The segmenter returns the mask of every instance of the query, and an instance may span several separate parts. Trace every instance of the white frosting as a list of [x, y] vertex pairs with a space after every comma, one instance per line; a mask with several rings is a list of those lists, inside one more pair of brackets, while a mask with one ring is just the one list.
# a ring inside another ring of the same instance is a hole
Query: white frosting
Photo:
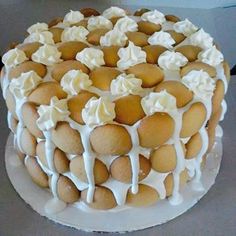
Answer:
[[42, 46], [41, 46], [36, 52], [32, 54], [32, 60], [36, 62], [44, 64], [49, 66], [62, 61], [60, 58], [61, 56], [61, 51], [60, 53], [56, 47], [51, 45], [46, 44]]
[[33, 89], [35, 89], [40, 82], [42, 82], [42, 78], [38, 76], [38, 74], [37, 73], [33, 71], [28, 71], [30, 72], [23, 73], [18, 77], [17, 78], [13, 78], [10, 83], [9, 88], [12, 93], [16, 98], [21, 99], [29, 95]]
[[85, 42], [89, 33], [89, 31], [85, 28], [82, 26], [73, 26], [71, 27], [65, 28], [63, 32], [62, 33], [61, 38], [62, 42], [73, 41], [78, 41]]
[[212, 97], [214, 89], [215, 89], [215, 81], [210, 77], [208, 73], [202, 70], [199, 71], [195, 70], [191, 70], [187, 75], [183, 76], [182, 81], [182, 83], [188, 87], [189, 89], [193, 91], [195, 95], [204, 100], [204, 99], [208, 99]]
[[170, 112], [174, 110], [176, 110], [176, 98], [164, 90], [163, 91], [157, 92], [152, 92], [148, 95], [142, 98], [141, 103], [143, 109], [146, 115], [151, 115], [155, 113], [156, 112]]
[[91, 17], [88, 19], [88, 23], [87, 27], [89, 31], [94, 31], [92, 30], [103, 28], [111, 30], [113, 27], [113, 26], [112, 22], [103, 16], [93, 16], [95, 17]]
[[77, 23], [84, 19], [84, 15], [79, 11], [76, 11], [70, 10], [70, 12], [66, 14], [64, 18], [63, 23], [67, 24], [71, 24], [69, 25]]
[[198, 54], [198, 58], [199, 60], [212, 66], [216, 66], [220, 64], [224, 59], [223, 54], [217, 49], [215, 45], [203, 51]]
[[146, 21], [157, 24], [161, 24], [165, 22], [166, 20], [164, 14], [156, 10], [152, 10], [154, 11], [149, 11], [143, 14], [142, 13], [141, 20]]
[[112, 80], [110, 87], [112, 96], [113, 95], [125, 95], [132, 94], [136, 95], [141, 93], [143, 90], [141, 86], [142, 84], [142, 80], [137, 78], [132, 74], [126, 75], [125, 73], [121, 73], [116, 79]]
[[141, 47], [135, 46], [133, 42], [129, 41], [129, 43], [128, 47], [124, 48], [120, 48], [118, 52], [118, 55], [120, 59], [117, 63], [118, 68], [125, 70], [126, 69], [137, 64], [139, 64], [145, 62], [146, 62], [146, 52], [141, 49]]
[[66, 92], [70, 95], [76, 95], [82, 90], [89, 90], [87, 89], [91, 86], [92, 82], [93, 81], [89, 80], [89, 76], [85, 73], [84, 73], [80, 70], [70, 70], [62, 77], [61, 82], [60, 82], [63, 89]]
[[27, 30], [27, 32], [30, 34], [37, 32], [47, 31], [48, 29], [48, 25], [45, 23], [38, 23], [31, 25]]
[[82, 52], [77, 53], [76, 57], [76, 61], [77, 60], [84, 64], [91, 70], [92, 70], [97, 67], [99, 67], [105, 64], [104, 58], [104, 54], [102, 50], [93, 48], [86, 48], [81, 51]]
[[86, 104], [83, 110], [82, 111], [82, 117], [85, 123], [90, 126], [102, 125], [107, 123], [111, 123], [115, 117], [116, 116], [114, 108], [115, 108], [115, 104], [110, 101], [107, 97], [99, 97], [101, 98], [92, 97]]
[[41, 42], [39, 43], [46, 44], [54, 44], [53, 35], [51, 32], [47, 31], [38, 31], [31, 33], [24, 41], [24, 43]]
[[172, 48], [175, 43], [175, 41], [168, 32], [160, 31], [161, 32], [156, 32], [149, 37], [148, 39], [148, 43], [151, 45], [159, 45], [163, 46], [167, 48]]
[[173, 28], [176, 32], [184, 34], [185, 36], [189, 36], [194, 33], [198, 30], [198, 27], [194, 25], [194, 24], [187, 19], [185, 19], [185, 20], [177, 22], [173, 25]]
[[113, 7], [115, 6], [111, 7], [105, 10], [102, 14], [105, 18], [110, 19], [114, 17], [122, 17], [126, 15], [126, 14], [125, 10], [122, 9], [118, 7]]
[[188, 60], [185, 56], [178, 52], [170, 51], [166, 51], [160, 55], [158, 59], [158, 62], [159, 66], [165, 70], [179, 70], [180, 68], [181, 67], [187, 64]]
[[205, 49], [213, 46], [213, 38], [209, 35], [211, 34], [206, 33], [203, 29], [200, 29], [189, 37], [190, 43], [196, 46], [198, 46]]
[[114, 27], [115, 30], [117, 30], [121, 32], [125, 32], [132, 31], [130, 32], [138, 31], [138, 26], [135, 20], [134, 20], [127, 16], [120, 18], [116, 23]]
[[2, 60], [3, 64], [7, 67], [13, 67], [24, 62], [25, 61], [29, 59], [27, 58], [25, 52], [17, 48], [13, 48], [15, 49], [12, 49], [8, 51], [2, 56]]
[[50, 105], [40, 105], [38, 109], [39, 119], [38, 117], [37, 124], [39, 128], [40, 129], [44, 131], [45, 130], [49, 130], [54, 127], [56, 126], [57, 122], [62, 121], [64, 121], [68, 116], [70, 114], [68, 110], [67, 101], [66, 99], [62, 99], [60, 100], [56, 97], [55, 96], [51, 98]]
[[128, 38], [125, 34], [125, 33], [113, 29], [105, 34], [105, 35], [100, 38], [100, 45], [103, 46], [125, 46], [128, 39]]

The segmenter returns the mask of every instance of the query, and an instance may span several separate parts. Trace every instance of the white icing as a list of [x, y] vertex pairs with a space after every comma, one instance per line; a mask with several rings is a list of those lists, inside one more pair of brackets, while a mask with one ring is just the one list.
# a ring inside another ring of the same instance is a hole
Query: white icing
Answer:
[[115, 104], [110, 101], [107, 97], [99, 97], [101, 98], [92, 97], [86, 104], [82, 111], [82, 117], [84, 121], [88, 126], [91, 126], [102, 125], [107, 123], [111, 123], [115, 117], [116, 116], [114, 108], [115, 108]]
[[45, 23], [38, 23], [31, 25], [27, 30], [27, 32], [30, 34], [37, 32], [47, 31], [48, 29], [48, 25]]
[[222, 61], [223, 63], [224, 58], [222, 53], [217, 49], [215, 45], [203, 51], [198, 54], [198, 59], [203, 62], [212, 66], [215, 66], [219, 65]]
[[77, 23], [84, 19], [84, 15], [83, 14], [82, 15], [80, 11], [76, 11], [70, 10], [70, 12], [65, 15], [63, 22], [65, 24], [71, 24], [69, 25]]
[[43, 81], [41, 77], [39, 77], [37, 73], [33, 71], [28, 71], [30, 72], [23, 73], [18, 77], [11, 80], [9, 87], [9, 89], [14, 96], [19, 99], [21, 99], [24, 97], [28, 96], [38, 85], [40, 83]]
[[209, 35], [211, 34], [206, 33], [203, 29], [200, 29], [189, 37], [190, 43], [193, 45], [198, 46], [204, 49], [205, 49], [209, 48], [213, 46], [213, 38]]
[[148, 43], [151, 45], [159, 45], [163, 46], [167, 48], [172, 48], [175, 43], [175, 41], [168, 32], [160, 31], [161, 32], [156, 32], [149, 37], [148, 39]]
[[80, 70], [71, 70], [66, 73], [65, 73], [60, 82], [63, 89], [66, 92], [70, 95], [76, 95], [82, 90], [89, 90], [87, 89], [91, 86], [92, 82], [93, 81], [89, 80], [89, 76], [85, 73], [84, 73]]
[[179, 52], [169, 51], [165, 51], [159, 56], [158, 61], [159, 66], [165, 70], [180, 70], [180, 66], [181, 67], [187, 64], [188, 60], [187, 58], [180, 53]]
[[113, 27], [113, 26], [112, 22], [103, 16], [93, 16], [95, 17], [91, 17], [88, 19], [88, 23], [87, 27], [89, 31], [92, 31], [96, 29], [100, 29], [103, 28], [111, 30]]
[[38, 109], [39, 119], [38, 117], [37, 122], [36, 122], [40, 130], [49, 130], [54, 127], [56, 126], [57, 122], [62, 121], [64, 121], [70, 113], [69, 113], [67, 105], [67, 101], [68, 100], [64, 99], [59, 100], [56, 96], [52, 97], [49, 105], [40, 105]]
[[36, 62], [44, 64], [49, 66], [62, 61], [60, 58], [61, 56], [61, 51], [60, 53], [56, 47], [51, 45], [46, 44], [42, 46], [36, 51], [36, 52], [32, 54], [32, 60]]
[[223, 66], [223, 64], [221, 64], [217, 66], [216, 67], [217, 76], [216, 77], [221, 80], [222, 80], [222, 81], [224, 85], [224, 89], [226, 94], [228, 87], [228, 81], [225, 74]]
[[192, 91], [194, 92], [194, 94], [200, 98], [205, 99], [211, 98], [213, 96], [213, 92], [215, 88], [215, 81], [210, 77], [208, 73], [202, 70], [198, 71], [196, 70], [192, 70], [182, 78], [182, 83]]
[[222, 113], [221, 114], [220, 121], [224, 120], [225, 113], [227, 112], [227, 104], [225, 100], [226, 99], [224, 99], [221, 104], [222, 108]]
[[125, 32], [132, 31], [130, 32], [138, 31], [138, 24], [134, 20], [127, 16], [124, 17], [119, 19], [116, 23], [114, 27], [114, 29], [119, 31], [121, 32]]
[[103, 36], [100, 39], [100, 45], [103, 46], [125, 46], [128, 39], [128, 38], [125, 34], [125, 33], [112, 29], [114, 30], [109, 31]]
[[5, 66], [8, 67], [14, 67], [19, 64], [23, 63], [25, 61], [29, 59], [27, 58], [25, 52], [17, 48], [13, 48], [15, 49], [11, 49], [5, 53], [2, 57], [2, 61]]
[[198, 27], [196, 26], [191, 22], [187, 19], [185, 19], [185, 20], [177, 22], [173, 25], [173, 28], [176, 32], [181, 33], [188, 37], [189, 36], [196, 32], [198, 29]]
[[76, 56], [76, 60], [77, 60], [84, 64], [91, 70], [96, 69], [94, 68], [99, 67], [105, 64], [104, 58], [104, 54], [102, 50], [93, 48], [86, 48], [79, 52], [78, 52]]
[[122, 69], [123, 70], [127, 69], [130, 67], [140, 63], [146, 62], [146, 52], [141, 49], [141, 47], [135, 46], [133, 42], [129, 41], [129, 43], [128, 47], [124, 48], [120, 48], [118, 52], [118, 55], [120, 59], [117, 63], [118, 68]]
[[121, 9], [122, 8], [112, 6], [112, 7], [109, 8], [105, 10], [102, 14], [105, 18], [110, 19], [116, 17], [122, 17], [126, 15], [126, 14], [125, 10]]
[[89, 31], [85, 28], [82, 26], [71, 26], [73, 27], [69, 27], [65, 28], [63, 32], [62, 33], [61, 38], [62, 42], [73, 41], [77, 41], [86, 42], [87, 36], [89, 33]]
[[47, 31], [38, 31], [31, 33], [24, 41], [24, 43], [41, 42], [39, 43], [46, 44], [54, 44], [53, 35], [51, 32]]
[[161, 24], [165, 22], [166, 20], [164, 14], [156, 10], [152, 10], [154, 11], [149, 11], [143, 14], [142, 13], [141, 20], [146, 21], [157, 24]]
[[122, 73], [113, 80], [112, 81], [110, 86], [111, 92], [111, 94], [116, 95], [125, 95], [132, 94], [136, 95], [142, 93], [143, 90], [141, 86], [142, 84], [142, 80], [137, 78], [132, 74], [127, 75], [124, 73]]

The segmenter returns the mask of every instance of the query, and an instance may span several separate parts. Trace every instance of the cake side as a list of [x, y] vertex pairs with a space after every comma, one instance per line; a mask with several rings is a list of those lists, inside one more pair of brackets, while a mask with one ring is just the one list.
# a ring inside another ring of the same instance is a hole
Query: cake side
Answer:
[[102, 15], [92, 9], [70, 12], [62, 19], [57, 19], [49, 24], [38, 23], [28, 28], [28, 35], [23, 43], [8, 51], [3, 57], [4, 67], [1, 74], [1, 85], [8, 109], [8, 121], [9, 127], [15, 135], [16, 148], [34, 182], [43, 188], [50, 188], [55, 199], [46, 205], [49, 212], [52, 208], [62, 210], [66, 203], [83, 202], [96, 209], [108, 209], [125, 206], [137, 207], [150, 205], [161, 199], [168, 198], [172, 205], [180, 204], [182, 200], [180, 187], [189, 180], [193, 181], [195, 190], [202, 191], [201, 176], [201, 167], [204, 157], [213, 145], [216, 127], [226, 110], [224, 98], [230, 77], [228, 64], [224, 61], [222, 53], [217, 48], [211, 36], [186, 19], [182, 21], [177, 17], [163, 14], [157, 11], [138, 11], [133, 15], [117, 7], [112, 7], [104, 11]]

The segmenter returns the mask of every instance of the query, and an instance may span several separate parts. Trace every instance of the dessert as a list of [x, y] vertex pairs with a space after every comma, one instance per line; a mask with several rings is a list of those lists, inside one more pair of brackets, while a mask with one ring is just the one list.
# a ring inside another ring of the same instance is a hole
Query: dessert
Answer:
[[64, 18], [58, 18], [49, 23], [37, 23], [28, 28], [28, 35], [24, 41], [6, 52], [2, 58], [4, 65], [1, 74], [1, 86], [8, 110], [8, 124], [15, 137], [15, 148], [35, 184], [51, 191], [52, 199], [45, 203], [45, 210], [52, 215], [62, 210], [69, 204], [81, 204], [85, 211], [89, 208], [97, 210], [121, 209], [128, 207], [146, 207], [166, 199], [171, 205], [182, 204], [181, 190], [188, 181], [195, 181], [195, 190], [200, 192], [203, 188], [201, 181], [201, 168], [204, 168], [203, 159], [210, 150], [214, 142], [216, 127], [226, 111], [226, 103], [224, 99], [230, 77], [229, 67], [222, 54], [209, 34], [186, 19], [182, 20], [172, 15], [165, 15], [158, 11], [145, 9], [137, 11], [132, 15], [126, 10], [116, 7], [112, 7], [100, 13], [93, 9], [84, 9], [67, 13]]

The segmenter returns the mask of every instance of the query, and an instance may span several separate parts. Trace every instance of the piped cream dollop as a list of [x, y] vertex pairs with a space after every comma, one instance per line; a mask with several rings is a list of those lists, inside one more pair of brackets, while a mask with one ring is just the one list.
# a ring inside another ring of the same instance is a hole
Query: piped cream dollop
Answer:
[[89, 31], [85, 28], [82, 26], [73, 26], [71, 27], [65, 28], [62, 33], [61, 38], [62, 42], [73, 41], [77, 41], [86, 42], [87, 36], [89, 33]]
[[158, 59], [158, 62], [159, 66], [165, 70], [179, 70], [180, 68], [181, 67], [187, 64], [188, 60], [185, 56], [178, 52], [170, 51], [166, 51], [160, 55]]
[[2, 57], [2, 61], [5, 66], [8, 67], [13, 67], [24, 62], [25, 61], [29, 59], [27, 58], [25, 52], [17, 48], [13, 48], [15, 49], [11, 49], [5, 53]]
[[142, 80], [137, 78], [132, 74], [125, 75], [127, 74], [123, 73], [122, 73], [113, 80], [112, 81], [110, 87], [112, 95], [126, 95], [131, 94], [136, 95], [140, 94], [143, 90], [142, 86], [141, 88], [142, 82]]
[[105, 10], [102, 14], [105, 18], [110, 19], [114, 17], [122, 17], [126, 15], [126, 14], [125, 10], [118, 7], [113, 7], [115, 6], [111, 7]]
[[28, 71], [30, 72], [23, 73], [18, 77], [11, 80], [9, 87], [9, 89], [14, 96], [18, 99], [21, 99], [28, 96], [38, 85], [40, 83], [43, 81], [41, 77], [34, 71]]
[[126, 34], [117, 30], [113, 29], [114, 30], [109, 31], [103, 36], [100, 39], [100, 45], [103, 46], [125, 46], [128, 39], [129, 38], [125, 35]]
[[84, 15], [79, 11], [76, 11], [70, 10], [70, 12], [66, 14], [63, 20], [63, 23], [67, 25], [69, 25], [77, 23], [84, 19]]
[[161, 32], [156, 32], [149, 37], [148, 39], [148, 43], [151, 45], [159, 45], [163, 46], [167, 48], [173, 48], [173, 46], [175, 43], [175, 41], [168, 32], [160, 31]]
[[121, 32], [125, 32], [132, 31], [130, 32], [138, 31], [138, 25], [135, 20], [134, 20], [127, 16], [120, 18], [116, 23], [114, 27], [114, 29], [119, 31]]
[[129, 41], [129, 43], [128, 47], [124, 48], [120, 48], [118, 52], [118, 55], [120, 59], [117, 63], [118, 68], [125, 70], [132, 66], [145, 62], [146, 62], [146, 52], [141, 49], [141, 47], [135, 46], [133, 42]]
[[87, 89], [91, 86], [92, 82], [87, 74], [82, 72], [81, 70], [70, 70], [63, 76], [60, 83], [64, 91], [70, 95], [76, 95], [82, 90], [89, 90]]
[[201, 47], [201, 48], [205, 49], [209, 48], [213, 46], [213, 38], [209, 35], [211, 34], [206, 33], [203, 29], [200, 29], [189, 37], [190, 42], [194, 45], [197, 46]]
[[60, 58], [61, 56], [61, 51], [60, 53], [56, 47], [51, 45], [46, 44], [42, 46], [41, 46], [36, 52], [32, 54], [32, 60], [39, 63], [50, 66], [56, 63], [58, 63], [62, 61]]
[[161, 24], [165, 22], [166, 20], [164, 14], [156, 10], [152, 10], [154, 11], [149, 11], [143, 14], [142, 13], [141, 20], [146, 21], [157, 24]]
[[77, 53], [76, 57], [76, 61], [77, 60], [84, 64], [91, 70], [92, 70], [97, 67], [99, 67], [105, 64], [104, 58], [104, 54], [102, 50], [93, 48], [86, 48], [81, 51], [82, 52]]
[[193, 91], [196, 96], [204, 100], [207, 99], [211, 99], [212, 95], [213, 97], [213, 92], [215, 88], [215, 81], [210, 77], [208, 73], [202, 70], [198, 71], [199, 70], [192, 70], [181, 79], [182, 83], [192, 91]]
[[45, 23], [38, 23], [31, 25], [27, 30], [27, 32], [30, 34], [37, 32], [47, 31], [48, 29], [48, 25]]
[[42, 43], [43, 44], [54, 44], [53, 35], [51, 32], [47, 31], [41, 31], [43, 32], [38, 31], [36, 32], [34, 32], [29, 35], [24, 41], [25, 43], [38, 42]]
[[146, 115], [151, 115], [155, 113], [156, 112], [166, 112], [168, 113], [177, 109], [176, 104], [176, 98], [164, 90], [163, 91], [157, 92], [152, 92], [148, 95], [142, 98], [141, 103], [143, 109]]
[[224, 59], [224, 57], [222, 53], [217, 49], [215, 45], [214, 46], [203, 51], [198, 54], [198, 59], [203, 62], [213, 66], [216, 66], [220, 64]]
[[46, 130], [50, 130], [50, 129], [55, 127], [57, 123], [57, 122], [66, 120], [66, 119], [70, 113], [68, 110], [67, 101], [66, 99], [62, 99], [60, 100], [55, 96], [51, 98], [50, 105], [40, 105], [38, 109], [39, 118], [38, 118], [36, 122], [40, 130], [44, 131]]
[[111, 123], [115, 117], [116, 116], [115, 111], [115, 104], [110, 101], [107, 97], [99, 97], [101, 98], [92, 97], [86, 104], [83, 110], [82, 111], [82, 117], [85, 123], [90, 126], [102, 125], [104, 124]]
[[103, 28], [111, 30], [113, 27], [113, 25], [111, 21], [103, 16], [93, 16], [95, 17], [91, 17], [88, 19], [88, 23], [87, 27], [89, 31], [94, 31], [92, 30]]
[[189, 36], [194, 33], [198, 30], [198, 27], [196, 26], [191, 22], [187, 19], [185, 19], [185, 20], [177, 22], [173, 25], [173, 28], [176, 32], [181, 33], [188, 37]]

